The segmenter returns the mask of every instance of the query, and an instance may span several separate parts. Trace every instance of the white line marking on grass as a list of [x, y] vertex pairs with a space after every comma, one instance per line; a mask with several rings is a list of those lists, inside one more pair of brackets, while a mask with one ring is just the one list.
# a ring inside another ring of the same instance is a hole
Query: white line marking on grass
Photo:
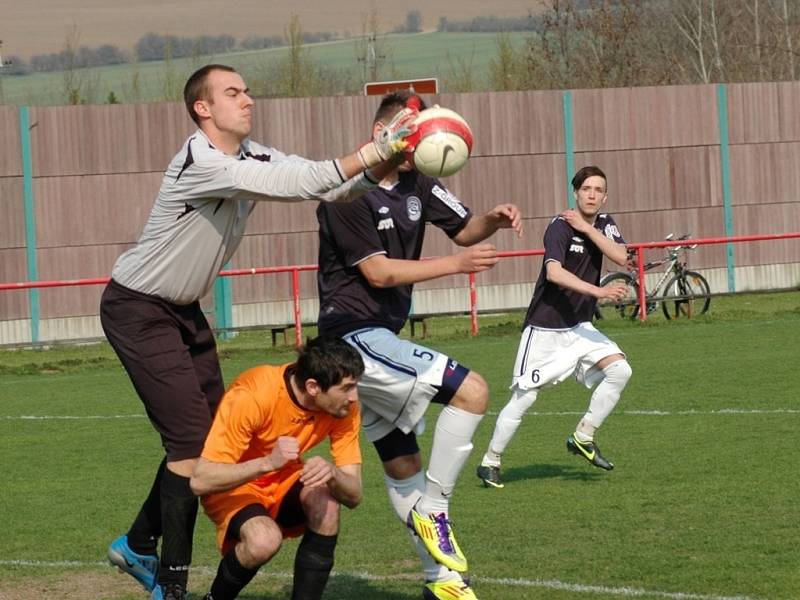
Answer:
[[595, 593], [610, 594], [625, 597], [648, 597], [667, 598], [671, 600], [757, 600], [748, 596], [724, 596], [678, 592], [667, 592], [637, 588], [623, 587], [617, 588], [613, 587], [568, 583], [555, 580], [539, 580], [496, 578], [474, 578], [478, 581], [483, 581], [497, 585], [505, 585], [525, 587], [534, 587], [583, 593]]
[[[737, 415], [770, 414], [800, 414], [800, 409], [746, 409], [725, 408], [721, 409], [704, 411], [696, 410], [671, 411], [653, 410], [630, 410], [614, 411], [614, 415], [645, 416], [702, 416], [726, 414]], [[535, 416], [580, 416], [585, 413], [581, 411], [533, 411], [525, 414]], [[486, 415], [498, 415], [498, 412], [487, 411]]]
[[[614, 411], [614, 415], [645, 416], [698, 416], [721, 415], [788, 414], [800, 414], [800, 409], [746, 409], [724, 408], [715, 410], [704, 411], [694, 410], [673, 411], [651, 410], [638, 410]], [[100, 420], [133, 419], [145, 418], [146, 414], [141, 413], [137, 414], [107, 415], [1, 415], [0, 420]], [[581, 416], [585, 412], [571, 411], [534, 411], [526, 414], [533, 416]], [[497, 416], [499, 412], [487, 411], [486, 415]]]
[[[474, 581], [503, 586], [516, 587], [539, 588], [582, 593], [594, 593], [612, 595], [628, 598], [633, 597], [646, 597], [663, 598], [671, 600], [760, 600], [750, 596], [727, 596], [680, 592], [668, 592], [638, 588], [601, 586], [595, 585], [563, 582], [558, 580], [543, 580], [514, 578], [473, 577]], [[108, 562], [12, 560], [0, 560], [0, 566], [48, 568], [81, 567], [92, 567], [109, 566]], [[332, 576], [346, 576], [371, 581], [417, 581], [421, 575], [411, 574], [378, 575], [365, 572], [350, 572], [333, 570]], [[260, 577], [272, 577], [282, 579], [290, 579], [294, 576], [290, 573], [278, 573], [266, 571], [258, 573]], [[208, 574], [215, 574], [218, 568], [201, 565], [192, 566], [192, 570]]]
[[8, 415], [0, 416], [1, 420], [104, 420], [127, 419], [134, 418], [132, 419], [145, 418], [146, 414], [129, 414], [127, 415], [89, 415], [81, 416], [59, 415], [16, 415], [18, 416]]

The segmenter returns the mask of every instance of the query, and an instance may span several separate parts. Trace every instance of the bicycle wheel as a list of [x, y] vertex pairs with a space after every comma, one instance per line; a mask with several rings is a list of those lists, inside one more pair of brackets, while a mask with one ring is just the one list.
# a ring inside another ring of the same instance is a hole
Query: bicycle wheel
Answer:
[[664, 314], [667, 319], [688, 318], [706, 313], [711, 301], [709, 284], [701, 274], [691, 271], [686, 271], [673, 277], [666, 286], [662, 306]]
[[620, 302], [615, 302], [605, 299], [598, 300], [595, 309], [595, 317], [598, 319], [606, 319], [615, 316], [622, 318], [632, 319], [636, 317], [639, 311], [638, 296], [639, 287], [636, 281], [631, 275], [621, 272], [607, 274], [600, 282], [601, 287], [622, 283], [626, 285], [628, 289], [628, 295]]

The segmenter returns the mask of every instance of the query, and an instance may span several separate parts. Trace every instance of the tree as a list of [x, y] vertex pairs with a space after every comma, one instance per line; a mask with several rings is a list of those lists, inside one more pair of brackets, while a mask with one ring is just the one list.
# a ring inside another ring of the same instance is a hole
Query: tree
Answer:
[[489, 62], [489, 85], [492, 90], [501, 91], [510, 91], [523, 88], [524, 69], [513, 47], [510, 37], [507, 33], [498, 33], [496, 39], [497, 54]]
[[356, 60], [363, 65], [363, 81], [379, 81], [382, 69], [388, 59], [389, 49], [384, 35], [380, 33], [380, 26], [377, 10], [373, 8], [370, 13], [362, 18], [362, 37], [356, 41]]
[[411, 10], [407, 12], [404, 24], [398, 26], [393, 29], [393, 33], [417, 33], [422, 31], [422, 18], [419, 10]]
[[546, 11], [539, 19], [539, 27], [528, 38], [522, 57], [529, 83], [535, 87], [552, 88], [627, 86], [642, 82], [650, 75], [650, 69], [641, 49], [647, 45], [646, 10], [643, 0], [589, 0], [583, 4], [575, 0], [545, 0]]
[[304, 45], [302, 28], [298, 14], [292, 13], [289, 24], [285, 32], [288, 43], [288, 56], [279, 63], [277, 87], [280, 95], [295, 97], [308, 96], [312, 94], [317, 82], [317, 74], [308, 50]]
[[86, 70], [81, 68], [79, 59], [80, 51], [79, 41], [80, 35], [77, 25], [73, 25], [68, 30], [61, 55], [63, 61], [62, 72], [63, 91], [67, 103], [71, 105], [84, 104], [93, 102], [99, 79], [98, 75], [91, 76]]

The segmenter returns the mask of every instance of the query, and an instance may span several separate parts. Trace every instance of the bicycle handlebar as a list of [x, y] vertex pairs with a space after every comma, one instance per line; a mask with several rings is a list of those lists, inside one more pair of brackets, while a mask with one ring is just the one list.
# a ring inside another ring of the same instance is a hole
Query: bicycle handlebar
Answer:
[[[651, 261], [644, 264], [644, 270], [647, 271], [662, 265], [672, 260], [676, 260], [678, 252], [682, 250], [693, 250], [697, 248], [698, 244], [684, 245], [670, 246], [666, 247], [667, 252], [667, 256], [657, 261]], [[664, 237], [666, 241], [673, 240], [678, 241], [690, 239], [691, 235], [690, 233], [685, 234], [675, 239], [673, 232]], [[637, 250], [628, 248], [627, 253], [629, 257], [630, 268], [636, 268], [636, 262], [634, 259]]]

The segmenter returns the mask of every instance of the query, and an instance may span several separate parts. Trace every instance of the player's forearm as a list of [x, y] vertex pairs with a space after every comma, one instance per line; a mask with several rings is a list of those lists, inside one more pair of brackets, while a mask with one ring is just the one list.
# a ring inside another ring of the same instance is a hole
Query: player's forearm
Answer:
[[290, 156], [274, 162], [237, 161], [229, 168], [232, 187], [239, 191], [238, 196], [259, 201], [286, 201], [291, 202], [320, 199], [331, 201], [352, 194], [353, 188], [360, 186], [359, 194], [374, 188], [379, 179], [375, 176], [371, 181], [363, 176], [354, 177], [359, 171], [348, 176], [343, 170], [340, 161], [327, 160], [323, 161], [313, 161], [294, 156]]
[[380, 162], [373, 166], [367, 169], [362, 161], [358, 157], [358, 152], [338, 158], [339, 166], [344, 176], [349, 179], [354, 177], [360, 173], [368, 170], [374, 180], [380, 181], [400, 164], [400, 159], [392, 159]]
[[403, 286], [458, 273], [458, 266], [453, 256], [440, 257], [427, 260], [414, 260], [392, 259], [388, 258], [383, 254], [370, 259], [362, 265], [361, 270], [371, 286], [377, 288], [389, 288]]
[[331, 493], [337, 501], [349, 508], [354, 508], [361, 502], [363, 495], [363, 490], [360, 476], [347, 474], [337, 467], [334, 477], [326, 483]]
[[590, 296], [596, 297], [600, 288], [592, 284], [586, 282], [567, 270], [559, 263], [554, 261], [550, 261], [545, 264], [547, 281], [561, 287]]
[[627, 262], [627, 249], [624, 244], [620, 244], [607, 237], [597, 229], [593, 228], [588, 232], [588, 236], [607, 258], [621, 266], [625, 266]]
[[198, 496], [227, 491], [254, 479], [272, 470], [268, 458], [264, 457], [236, 464], [216, 463], [200, 457], [190, 481], [190, 485], [193, 492]]
[[467, 224], [457, 235], [453, 237], [453, 241], [463, 247], [467, 247], [485, 240], [493, 234], [499, 229], [499, 221], [488, 215], [474, 216], [469, 220]]

